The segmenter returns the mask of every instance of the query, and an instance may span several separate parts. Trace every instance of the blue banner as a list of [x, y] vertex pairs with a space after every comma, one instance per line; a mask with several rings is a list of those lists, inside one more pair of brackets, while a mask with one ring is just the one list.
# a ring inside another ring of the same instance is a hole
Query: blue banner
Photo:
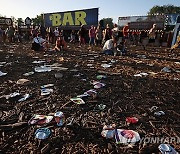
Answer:
[[82, 24], [86, 26], [95, 25], [95, 26], [98, 25], [98, 8], [94, 8], [92, 9], [78, 10], [74, 11], [60, 12], [54, 13], [50, 13], [44, 14], [44, 19], [45, 27], [57, 27], [61, 26], [66, 27], [78, 27], [82, 25]]

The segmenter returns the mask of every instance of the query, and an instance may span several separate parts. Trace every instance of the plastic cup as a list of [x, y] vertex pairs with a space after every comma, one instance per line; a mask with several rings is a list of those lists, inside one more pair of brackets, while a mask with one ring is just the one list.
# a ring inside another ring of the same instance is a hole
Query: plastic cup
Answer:
[[45, 139], [49, 137], [51, 133], [51, 131], [47, 128], [39, 128], [41, 129], [37, 129], [35, 133], [35, 137], [38, 139]]
[[57, 112], [54, 114], [55, 120], [57, 124], [57, 126], [63, 126], [64, 125], [65, 117], [63, 113], [64, 112], [58, 111], [60, 112]]

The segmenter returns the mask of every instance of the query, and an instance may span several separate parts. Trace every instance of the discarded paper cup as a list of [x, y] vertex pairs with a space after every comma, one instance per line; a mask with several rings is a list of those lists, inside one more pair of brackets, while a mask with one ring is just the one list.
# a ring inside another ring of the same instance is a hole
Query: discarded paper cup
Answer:
[[48, 89], [45, 88], [41, 89], [41, 96], [43, 96], [50, 95], [53, 91], [53, 89]]
[[29, 72], [22, 75], [26, 76], [30, 76], [34, 74], [34, 72]]
[[55, 76], [55, 78], [62, 78], [63, 76], [63, 74], [61, 73], [56, 73]]
[[104, 83], [100, 83], [100, 82], [94, 85], [95, 90], [96, 89], [98, 89], [104, 87], [106, 85]]
[[115, 132], [115, 128], [111, 125], [107, 126], [106, 124], [103, 128], [102, 132], [101, 133], [102, 136], [107, 138], [110, 139], [114, 138]]
[[142, 75], [140, 74], [135, 74], [134, 77], [142, 77]]
[[55, 120], [58, 126], [63, 126], [65, 121], [65, 117], [63, 113], [64, 112], [58, 111], [60, 112], [57, 112], [54, 114]]
[[141, 58], [146, 59], [146, 55], [137, 55], [138, 58]]
[[4, 73], [0, 71], [0, 77], [3, 76], [7, 75], [7, 73]]
[[157, 116], [161, 116], [165, 115], [165, 112], [163, 111], [157, 111], [159, 112], [155, 112], [154, 115]]
[[146, 76], [144, 77], [148, 76], [148, 73], [146, 73], [142, 72], [144, 73], [135, 74], [134, 77], [141, 77]]
[[60, 56], [59, 61], [64, 61], [64, 59], [65, 58], [61, 57]]
[[111, 60], [111, 63], [116, 63], [118, 61], [116, 60]]
[[93, 66], [93, 64], [87, 64], [88, 68], [89, 67]]
[[6, 64], [6, 62], [0, 62], [0, 65], [2, 65]]
[[100, 104], [99, 106], [98, 104], [98, 109], [102, 111], [103, 110], [106, 108], [106, 105]]
[[157, 110], [159, 108], [156, 106], [152, 106], [149, 110], [152, 112]]
[[100, 105], [95, 106], [94, 111], [103, 111], [106, 107], [106, 105], [102, 104], [98, 104]]
[[96, 90], [93, 89], [89, 90], [83, 94], [94, 98], [96, 98], [97, 94]]
[[13, 98], [21, 95], [19, 94], [21, 93], [15, 92], [13, 93], [12, 93], [8, 95], [6, 95], [6, 99]]
[[104, 68], [109, 68], [113, 65], [107, 64], [102, 64], [100, 65]]
[[64, 67], [60, 67], [59, 66], [58, 71], [65, 71], [69, 69]]
[[161, 152], [163, 154], [178, 154], [176, 150], [168, 144], [160, 144], [158, 147], [158, 148]]
[[26, 79], [19, 79], [17, 82], [17, 84], [22, 85], [28, 85], [30, 82], [30, 80]]
[[53, 84], [49, 84], [41, 86], [42, 90], [44, 88], [53, 87], [55, 85]]
[[148, 73], [145, 73], [144, 72], [140, 73], [142, 76], [148, 76]]
[[171, 73], [171, 69], [167, 67], [165, 67], [161, 70], [162, 72]]
[[97, 83], [101, 83], [98, 81], [93, 80], [89, 82], [91, 83], [89, 84], [96, 85]]
[[41, 61], [34, 61], [31, 63], [35, 64], [39, 64], [47, 62], [45, 61], [39, 60]]
[[85, 104], [85, 103], [81, 98], [75, 97], [77, 98], [70, 98], [72, 99], [69, 99], [75, 103], [80, 105], [81, 104]]
[[26, 100], [30, 97], [30, 94], [25, 94], [23, 97], [18, 100], [18, 102], [22, 102]]
[[73, 72], [78, 72], [78, 70], [76, 69], [73, 69], [69, 71]]
[[99, 80], [105, 79], [108, 78], [104, 75], [98, 75], [96, 78]]
[[49, 67], [43, 66], [39, 66], [41, 67], [35, 67], [35, 72], [41, 73], [44, 72], [50, 72], [51, 70], [51, 68]]
[[102, 136], [108, 139], [110, 139], [114, 138], [115, 130], [103, 130], [101, 133]]
[[37, 129], [35, 133], [35, 137], [38, 139], [43, 139], [41, 140], [48, 138], [50, 136], [51, 132], [48, 128], [39, 128], [41, 129]]
[[80, 98], [81, 98], [89, 96], [86, 94], [82, 94], [75, 97]]

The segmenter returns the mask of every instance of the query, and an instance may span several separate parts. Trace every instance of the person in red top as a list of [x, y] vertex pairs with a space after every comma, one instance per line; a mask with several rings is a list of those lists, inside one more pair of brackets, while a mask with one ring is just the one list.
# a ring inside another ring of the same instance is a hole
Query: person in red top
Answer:
[[62, 35], [58, 37], [56, 41], [56, 45], [54, 49], [56, 51], [68, 50], [67, 49], [67, 45], [64, 39], [63, 40], [63, 36]]
[[125, 47], [127, 45], [127, 41], [129, 37], [129, 23], [123, 27], [123, 33], [124, 41]]

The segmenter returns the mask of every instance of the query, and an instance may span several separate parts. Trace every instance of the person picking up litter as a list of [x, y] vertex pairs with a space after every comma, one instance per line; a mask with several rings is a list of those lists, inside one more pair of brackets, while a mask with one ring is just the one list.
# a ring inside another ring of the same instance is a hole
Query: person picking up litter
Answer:
[[103, 53], [109, 55], [115, 55], [113, 54], [117, 51], [115, 51], [117, 46], [117, 41], [113, 36], [112, 39], [107, 40], [104, 45], [103, 49]]
[[108, 55], [112, 55], [116, 56], [120, 50], [122, 55], [125, 54], [124, 45], [119, 42], [119, 41], [116, 37], [112, 36], [112, 39], [107, 40], [104, 45], [103, 49], [103, 53]]
[[58, 37], [56, 41], [56, 45], [54, 49], [56, 51], [68, 50], [67, 49], [67, 45], [66, 41], [65, 41], [63, 36], [62, 35]]

